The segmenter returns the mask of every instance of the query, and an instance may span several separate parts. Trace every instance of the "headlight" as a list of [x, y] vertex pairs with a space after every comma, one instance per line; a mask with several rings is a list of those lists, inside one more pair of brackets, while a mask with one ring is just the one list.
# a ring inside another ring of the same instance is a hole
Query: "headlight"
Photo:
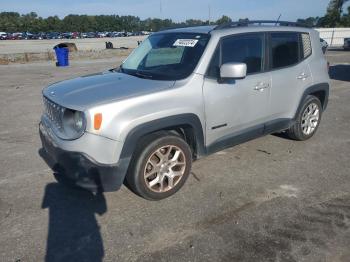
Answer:
[[76, 139], [80, 137], [83, 133], [85, 131], [86, 123], [85, 117], [83, 112], [78, 111], [69, 109], [65, 109], [62, 113], [62, 126], [63, 132], [67, 140], [68, 139]]

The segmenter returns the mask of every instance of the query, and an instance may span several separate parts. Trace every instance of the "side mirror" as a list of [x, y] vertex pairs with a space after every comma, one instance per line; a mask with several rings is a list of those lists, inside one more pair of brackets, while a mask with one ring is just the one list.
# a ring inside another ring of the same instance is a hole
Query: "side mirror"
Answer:
[[220, 78], [223, 79], [236, 79], [245, 78], [247, 73], [247, 65], [244, 63], [236, 63], [232, 62], [230, 63], [226, 63], [220, 66]]

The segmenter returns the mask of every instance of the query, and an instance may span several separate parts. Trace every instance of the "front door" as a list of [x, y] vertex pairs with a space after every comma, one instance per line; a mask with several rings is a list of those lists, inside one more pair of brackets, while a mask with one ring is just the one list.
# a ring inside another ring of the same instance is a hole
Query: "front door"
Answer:
[[[206, 124], [206, 146], [210, 146], [221, 141], [225, 144], [225, 138], [229, 138], [236, 135], [241, 135], [250, 131], [263, 133], [263, 125], [268, 117], [268, 110], [271, 81], [270, 73], [264, 72], [265, 64], [264, 54], [265, 52], [265, 33], [254, 33], [235, 36], [229, 36], [222, 39], [213, 57], [204, 81], [203, 92], [205, 104]], [[221, 65], [230, 62], [237, 62], [246, 63], [247, 67], [247, 76], [243, 79], [228, 80], [223, 82], [219, 80], [219, 69]]]

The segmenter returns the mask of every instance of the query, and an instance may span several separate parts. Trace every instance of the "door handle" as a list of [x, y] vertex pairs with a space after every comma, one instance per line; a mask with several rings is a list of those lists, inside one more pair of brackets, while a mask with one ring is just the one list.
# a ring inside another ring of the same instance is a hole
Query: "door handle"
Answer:
[[270, 86], [269, 85], [268, 83], [260, 82], [254, 87], [254, 90], [258, 91], [262, 91]]
[[297, 78], [297, 79], [304, 80], [309, 77], [308, 76], [305, 72], [301, 73]]

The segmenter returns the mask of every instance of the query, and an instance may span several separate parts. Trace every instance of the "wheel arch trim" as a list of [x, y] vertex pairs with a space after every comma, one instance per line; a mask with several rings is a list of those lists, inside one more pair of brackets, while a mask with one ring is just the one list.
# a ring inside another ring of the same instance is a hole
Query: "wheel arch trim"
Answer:
[[192, 113], [188, 113], [184, 114], [174, 115], [158, 119], [143, 123], [135, 127], [129, 131], [124, 141], [123, 146], [120, 157], [119, 162], [125, 176], [136, 147], [139, 140], [146, 135], [159, 131], [167, 129], [177, 128], [183, 126], [189, 126], [193, 129], [195, 138], [197, 155], [198, 157], [206, 155], [206, 152], [204, 139], [203, 128], [200, 120], [198, 116]]
[[326, 83], [322, 83], [316, 84], [311, 86], [306, 89], [305, 90], [302, 95], [297, 109], [295, 114], [294, 119], [295, 119], [300, 111], [307, 96], [317, 92], [321, 91], [325, 93], [325, 95], [322, 107], [323, 111], [326, 110], [328, 102], [329, 90], [329, 83], [328, 83], [324, 82]]

